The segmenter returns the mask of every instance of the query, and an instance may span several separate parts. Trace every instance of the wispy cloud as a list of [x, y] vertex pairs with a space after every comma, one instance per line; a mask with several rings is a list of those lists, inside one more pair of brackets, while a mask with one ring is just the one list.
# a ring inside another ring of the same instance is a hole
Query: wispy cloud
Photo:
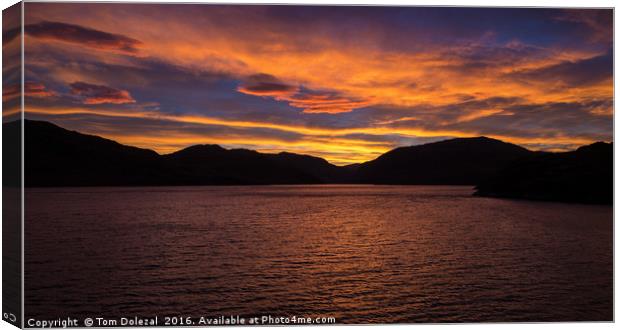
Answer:
[[71, 94], [78, 97], [83, 104], [107, 104], [105, 103], [118, 104], [134, 103], [137, 102], [133, 99], [128, 91], [101, 85], [90, 84], [83, 82], [75, 82], [70, 84], [71, 90]]
[[[54, 96], [58, 95], [56, 93], [47, 89], [46, 86], [41, 83], [35, 82], [25, 82], [23, 88], [24, 86], [24, 97], [30, 97], [41, 98]], [[22, 84], [10, 84], [12, 85], [3, 86], [3, 101], [8, 101], [21, 96], [22, 92]]]
[[[114, 34], [82, 26], [74, 24], [60, 22], [42, 21], [37, 23], [24, 25], [24, 30], [26, 35], [42, 39], [52, 40], [76, 44], [97, 49], [110, 50], [131, 53], [137, 53], [142, 43], [138, 40], [119, 34]], [[5, 32], [3, 36], [3, 43], [9, 43], [19, 35], [19, 29], [12, 29]]]

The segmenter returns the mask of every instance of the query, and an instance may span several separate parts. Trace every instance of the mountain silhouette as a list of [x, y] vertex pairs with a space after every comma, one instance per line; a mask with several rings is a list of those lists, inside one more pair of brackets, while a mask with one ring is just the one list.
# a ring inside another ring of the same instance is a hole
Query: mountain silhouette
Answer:
[[581, 147], [574, 151], [558, 153], [535, 153], [511, 163], [505, 167], [496, 175], [483, 180], [476, 188], [476, 195], [480, 196], [517, 198], [535, 200], [604, 204], [613, 204], [613, 143], [598, 142], [590, 145]]
[[[319, 157], [284, 152], [272, 154], [243, 149], [226, 149], [216, 145], [195, 145], [163, 156], [151, 150], [123, 145], [109, 139], [68, 130], [48, 122], [24, 120], [25, 152], [25, 185], [29, 187], [70, 186], [141, 186], [164, 185], [252, 185], [275, 184], [327, 184], [332, 183], [476, 185], [476, 195], [484, 196], [594, 203], [610, 203], [613, 195], [613, 144], [600, 142], [569, 152], [559, 153], [533, 152], [516, 145], [485, 137], [453, 139], [416, 146], [396, 148], [367, 163], [336, 166]], [[16, 121], [3, 124], [6, 136], [19, 136], [21, 123]]]
[[529, 155], [531, 151], [516, 145], [485, 137], [478, 137], [474, 138], [459, 138], [421, 145], [397, 148], [386, 153], [374, 160], [361, 164], [358, 169], [357, 180], [364, 183], [387, 184], [440, 184], [473, 185], [490, 176], [496, 174], [498, 169], [519, 158]]
[[[216, 145], [195, 145], [167, 155], [160, 155], [154, 151], [123, 145], [108, 139], [67, 130], [48, 122], [25, 120], [25, 186], [122, 186], [145, 185], [210, 185], [283, 184], [312, 184], [337, 182], [347, 170], [329, 163], [322, 158], [288, 153], [266, 154], [244, 149], [236, 149], [228, 150]], [[19, 130], [20, 122], [5, 123], [3, 128], [8, 132]]]
[[[48, 122], [25, 120], [24, 125], [24, 135], [25, 151], [24, 158], [25, 186], [104, 186], [127, 185], [143, 185], [160, 182], [161, 166], [160, 157], [155, 151], [123, 145], [111, 140], [99, 137], [66, 130]], [[19, 130], [19, 121], [4, 124], [3, 130]]]
[[282, 152], [277, 154], [266, 154], [251, 150], [243, 149], [236, 149], [228, 150], [216, 145], [195, 145], [162, 157], [167, 170], [175, 174], [176, 184], [312, 184], [329, 183], [338, 181], [339, 174], [343, 170], [321, 158]]

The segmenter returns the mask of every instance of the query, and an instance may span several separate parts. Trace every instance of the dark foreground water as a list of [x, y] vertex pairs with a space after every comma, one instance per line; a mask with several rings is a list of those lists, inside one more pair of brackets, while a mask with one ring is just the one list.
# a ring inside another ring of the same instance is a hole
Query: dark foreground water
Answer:
[[27, 189], [26, 196], [25, 289], [27, 318], [169, 316], [316, 316], [335, 317], [338, 323], [612, 320], [612, 277], [613, 219], [612, 207], [521, 201], [471, 197], [471, 187], [405, 186], [265, 186], [261, 187], [194, 187]]

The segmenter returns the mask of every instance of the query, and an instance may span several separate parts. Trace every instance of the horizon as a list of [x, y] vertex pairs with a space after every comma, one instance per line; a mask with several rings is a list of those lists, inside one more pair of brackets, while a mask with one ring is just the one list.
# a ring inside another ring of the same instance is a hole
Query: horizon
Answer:
[[[330, 164], [339, 167], [345, 167], [351, 165], [359, 165], [365, 162], [345, 164], [343, 165], [333, 163], [326, 159], [321, 157], [308, 154], [298, 153], [288, 151], [270, 152], [262, 152], [258, 150], [246, 148], [227, 148], [224, 146], [217, 144], [196, 144], [188, 145], [172, 152], [165, 153], [161, 153], [156, 150], [147, 148], [143, 148], [132, 145], [125, 144], [115, 140], [107, 138], [103, 136], [88, 134], [78, 131], [70, 130], [50, 121], [24, 119], [25, 122], [29, 121], [50, 124], [64, 130], [72, 132], [76, 132], [80, 134], [94, 136], [118, 143], [124, 146], [139, 148], [155, 152], [160, 156], [170, 155], [193, 147], [210, 146], [214, 146], [219, 147], [227, 151], [236, 150], [244, 150], [257, 152], [261, 154], [268, 154], [275, 155], [283, 153], [287, 153], [302, 156], [309, 156], [319, 158], [326, 161]], [[404, 145], [393, 148], [378, 156], [377, 158], [385, 154], [399, 148], [404, 148], [420, 146], [454, 140], [471, 139], [486, 139], [517, 146], [525, 149], [531, 152], [535, 152], [538, 150], [531, 150], [523, 146], [485, 136], [479, 136], [475, 137], [452, 138], [414, 145]], [[579, 146], [574, 149], [562, 151], [558, 152], [571, 152], [583, 147], [598, 143], [612, 144], [614, 141], [596, 141], [592, 143]], [[4, 123], [9, 124], [20, 122], [20, 120], [16, 120], [14, 121]], [[366, 162], [375, 160], [376, 158], [374, 158], [367, 161]], [[547, 151], [545, 152], [557, 153], [553, 151]]]
[[[387, 7], [279, 5], [185, 5], [62, 3], [25, 3], [25, 118], [52, 122], [64, 128], [167, 154], [195, 145], [214, 144], [229, 149], [247, 149], [265, 153], [287, 152], [320, 157], [337, 166], [366, 162], [396, 148], [453, 139], [484, 136], [536, 151], [569, 151], [598, 141], [613, 142], [613, 72], [612, 9], [425, 7]], [[9, 66], [3, 99], [5, 106], [4, 120], [9, 120], [20, 110], [17, 68]], [[4, 47], [10, 57], [19, 55], [19, 39], [7, 32]], [[5, 31], [16, 22], [5, 21]]]

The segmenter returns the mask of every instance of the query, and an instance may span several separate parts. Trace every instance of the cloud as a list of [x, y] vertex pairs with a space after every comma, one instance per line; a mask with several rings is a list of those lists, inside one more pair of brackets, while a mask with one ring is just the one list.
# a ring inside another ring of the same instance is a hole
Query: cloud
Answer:
[[[47, 89], [46, 86], [41, 83], [35, 82], [26, 82], [24, 85], [24, 96], [27, 97], [43, 98], [47, 97], [56, 96], [56, 93]], [[14, 84], [3, 87], [3, 93], [2, 97], [4, 102], [21, 96], [21, 84]]]
[[[29, 24], [24, 27], [25, 33], [30, 36], [41, 39], [62, 41], [63, 42], [72, 43], [98, 49], [117, 51], [127, 53], [137, 53], [142, 45], [141, 41], [123, 35], [110, 33], [73, 24], [59, 22], [43, 21], [38, 23]], [[4, 33], [3, 37], [4, 43], [8, 43], [19, 35], [19, 30], [13, 29], [16, 31], [10, 30]]]
[[583, 27], [586, 27], [587, 32], [582, 32], [593, 42], [604, 42], [610, 45], [613, 43], [613, 10], [579, 9], [566, 9], [559, 15], [554, 18], [558, 21], [562, 21], [575, 23]]
[[274, 76], [262, 73], [249, 76], [243, 84], [238, 87], [238, 91], [247, 94], [259, 96], [277, 96], [291, 94], [297, 91], [297, 87], [287, 84], [281, 81]]
[[[458, 121], [439, 126], [444, 129], [466, 132], [482, 132], [486, 135], [506, 135], [519, 137], [520, 143], [536, 149], [547, 149], [541, 146], [546, 143], [556, 149], [563, 144], [565, 150], [581, 145], [598, 141], [611, 139], [612, 125], [611, 114], [613, 107], [613, 99], [594, 99], [582, 102], [559, 102], [529, 103], [525, 101], [501, 105], [496, 108], [501, 111], [467, 121]], [[427, 129], [432, 130], [434, 126], [427, 126]], [[539, 143], [538, 147], [532, 146]]]
[[551, 83], [557, 84], [563, 87], [576, 87], [604, 82], [613, 78], [613, 55], [611, 49], [606, 54], [576, 61], [566, 61], [556, 64], [535, 69], [518, 71], [508, 74], [509, 77], [520, 79], [525, 81]]
[[237, 89], [240, 92], [250, 95], [268, 97], [272, 97], [279, 101], [286, 101], [290, 106], [303, 109], [303, 113], [329, 113], [334, 114], [339, 113], [350, 112], [354, 110], [369, 105], [370, 101], [358, 98], [347, 97], [336, 91], [324, 90], [313, 90], [303, 87], [299, 87], [292, 84], [288, 84], [271, 75], [262, 73], [249, 76]]
[[[92, 85], [121, 87], [129, 92], [117, 102], [155, 102], [159, 105], [148, 109], [153, 122], [164, 118], [181, 130], [189, 125], [233, 127], [254, 132], [275, 132], [325, 138], [359, 133], [361, 139], [385, 138], [396, 146], [449, 137], [485, 135], [539, 147], [590, 143], [598, 139], [612, 140], [613, 89], [611, 52], [612, 10], [575, 10], [519, 8], [449, 8], [272, 6], [203, 6], [136, 5], [32, 3], [25, 15], [27, 26], [47, 25], [49, 30], [63, 31], [48, 22], [64, 22], [66, 33], [40, 32], [39, 38], [53, 38], [52, 42], [42, 42], [29, 27], [26, 46], [27, 81], [40, 81], [59, 92], [72, 82], [87, 82]], [[30, 107], [65, 109], [76, 106], [75, 100], [88, 101], [76, 91], [74, 96], [30, 99]], [[81, 125], [87, 129], [94, 117], [111, 118], [109, 113], [96, 112], [105, 106], [88, 107], [73, 115], [51, 111], [48, 117], [84, 116]], [[113, 107], [122, 116], [142, 112], [137, 103]], [[69, 26], [106, 33], [110, 41], [103, 42], [91, 33], [75, 33]], [[263, 149], [278, 149], [273, 136], [265, 136]], [[312, 152], [318, 155], [332, 146], [321, 141]], [[371, 158], [359, 149], [346, 157]], [[159, 144], [147, 136], [140, 137], [154, 148]], [[138, 129], [145, 122], [136, 120], [127, 130]], [[120, 127], [115, 134], [127, 133]]]
[[372, 102], [361, 98], [349, 97], [335, 91], [323, 90], [317, 90], [301, 89], [299, 92], [291, 96], [286, 99], [292, 107], [302, 108], [304, 113], [324, 113], [335, 114], [349, 112], [367, 106]]
[[104, 103], [119, 104], [134, 103], [136, 102], [131, 96], [129, 92], [125, 90], [121, 90], [106, 86], [100, 85], [96, 85], [83, 82], [76, 82], [71, 84], [70, 83], [71, 90], [71, 94], [80, 97], [83, 104], [106, 104]]

